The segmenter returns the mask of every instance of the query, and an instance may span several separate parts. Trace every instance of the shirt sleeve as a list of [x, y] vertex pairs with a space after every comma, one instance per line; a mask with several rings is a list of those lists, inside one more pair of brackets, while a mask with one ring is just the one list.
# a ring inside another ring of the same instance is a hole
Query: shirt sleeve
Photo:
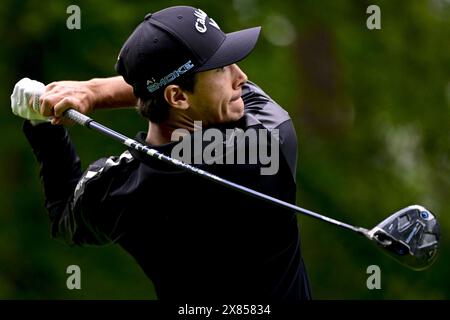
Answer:
[[293, 122], [288, 112], [284, 109], [266, 93], [254, 83], [249, 80], [243, 87], [242, 97], [245, 107], [245, 121], [247, 127], [256, 126], [261, 126], [271, 131], [277, 129], [280, 143], [280, 150], [289, 167], [294, 181], [296, 180], [296, 173], [298, 150], [297, 137]]
[[86, 244], [95, 245], [103, 245], [117, 241], [123, 233], [124, 226], [119, 223], [124, 210], [119, 204], [108, 196], [115, 185], [113, 167], [125, 158], [103, 158], [91, 164], [83, 174], [80, 160], [71, 141], [66, 128], [49, 124], [40, 124], [33, 127], [29, 121], [25, 121], [23, 128], [24, 133], [31, 146], [40, 166], [40, 177], [44, 189], [45, 205], [48, 211], [51, 224], [52, 237], [64, 240], [68, 244], [82, 245]]

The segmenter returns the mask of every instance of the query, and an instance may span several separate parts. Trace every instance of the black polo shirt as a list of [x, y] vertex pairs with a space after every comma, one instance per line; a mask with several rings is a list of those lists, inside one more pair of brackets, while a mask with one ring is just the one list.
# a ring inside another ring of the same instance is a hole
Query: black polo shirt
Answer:
[[[268, 203], [230, 189], [157, 160], [132, 149], [124, 151], [120, 156], [98, 159], [82, 174], [80, 162], [65, 128], [46, 124], [32, 126], [25, 121], [24, 131], [41, 165], [41, 173], [46, 199], [46, 206], [49, 211], [53, 236], [75, 245], [117, 243], [133, 256], [154, 284], [159, 299], [184, 302], [193, 301], [269, 301], [310, 299], [310, 291], [306, 271], [302, 259], [298, 226], [295, 214]], [[197, 167], [231, 181], [291, 203], [295, 203], [295, 174], [297, 151], [296, 135], [288, 114], [259, 88], [250, 82], [244, 86], [243, 95], [245, 114], [241, 120], [217, 128], [223, 135], [223, 141], [213, 142], [227, 145], [223, 154], [217, 154], [217, 158], [224, 157], [222, 162], [192, 164]], [[278, 167], [276, 173], [268, 175], [261, 174], [262, 163], [229, 164], [225, 160], [228, 153], [250, 152], [255, 143], [260, 145], [262, 138], [270, 147], [275, 143], [279, 144]], [[255, 141], [245, 139], [230, 141], [233, 130], [266, 132]], [[179, 142], [174, 142], [152, 148], [170, 156]], [[191, 161], [212, 144], [202, 140], [201, 149], [192, 150]], [[141, 132], [135, 138], [145, 144], [146, 133]], [[192, 134], [183, 139], [194, 138]], [[276, 131], [276, 139], [271, 139]]]

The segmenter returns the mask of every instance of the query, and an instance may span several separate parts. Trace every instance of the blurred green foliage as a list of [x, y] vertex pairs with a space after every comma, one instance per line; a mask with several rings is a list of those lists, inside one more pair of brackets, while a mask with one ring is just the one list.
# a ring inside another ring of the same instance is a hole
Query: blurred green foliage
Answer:
[[[24, 76], [47, 83], [59, 80], [83, 80], [114, 75], [114, 63], [122, 44], [144, 15], [171, 5], [186, 4], [200, 7], [216, 20], [225, 32], [258, 25], [263, 25], [262, 36], [255, 51], [240, 64], [252, 80], [261, 86], [291, 114], [299, 137], [298, 200], [299, 205], [353, 224], [371, 227], [393, 212], [410, 204], [422, 204], [434, 212], [440, 221], [443, 236], [438, 260], [429, 270], [415, 272], [402, 267], [357, 235], [306, 217], [299, 217], [304, 253], [315, 299], [450, 299], [449, 267], [450, 263], [449, 210], [446, 203], [450, 197], [450, 2], [446, 0], [365, 1], [361, 0], [321, 1], [306, 0], [274, 1], [250, 0], [214, 1], [120, 1], [116, 0], [76, 1], [3, 0], [0, 4], [0, 72], [3, 84], [0, 88], [0, 131], [0, 299], [155, 299], [152, 285], [132, 259], [117, 246], [80, 248], [72, 247], [51, 239], [35, 159], [21, 132], [21, 121], [10, 112], [9, 97], [16, 82]], [[72, 127], [71, 132], [84, 166], [102, 156], [121, 153], [122, 146], [84, 128]], [[95, 111], [94, 118], [127, 135], [146, 129], [146, 122], [131, 110]], [[72, 264], [80, 265], [82, 272], [82, 289], [70, 291], [66, 287], [66, 267]], [[381, 267], [381, 290], [367, 290], [367, 267], [373, 263]], [[381, 7], [381, 30], [368, 30], [366, 9], [371, 3]], [[66, 7], [76, 3], [81, 9], [81, 30], [68, 30]]]

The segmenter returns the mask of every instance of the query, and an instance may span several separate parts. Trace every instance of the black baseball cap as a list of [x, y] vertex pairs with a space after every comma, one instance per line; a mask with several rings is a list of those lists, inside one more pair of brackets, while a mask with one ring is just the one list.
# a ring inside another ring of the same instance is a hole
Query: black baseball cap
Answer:
[[145, 97], [161, 88], [163, 88], [174, 80], [186, 74], [213, 69], [232, 64], [245, 58], [255, 47], [261, 28], [257, 27], [226, 34], [220, 28], [216, 22], [200, 9], [187, 6], [173, 6], [145, 16], [144, 21], [140, 23], [126, 41], [121, 50], [115, 67], [117, 72], [122, 75], [125, 81], [132, 86], [137, 97]]

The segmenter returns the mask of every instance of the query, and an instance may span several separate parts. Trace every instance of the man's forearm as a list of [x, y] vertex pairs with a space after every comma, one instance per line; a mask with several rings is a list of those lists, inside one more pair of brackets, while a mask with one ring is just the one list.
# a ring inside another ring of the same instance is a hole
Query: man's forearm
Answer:
[[125, 82], [122, 77], [111, 77], [109, 78], [96, 78], [86, 81], [59, 81], [48, 84], [44, 93], [39, 99], [40, 107], [40, 114], [46, 117], [52, 117], [52, 124], [63, 124], [63, 114], [67, 109], [72, 108], [86, 115], [96, 109], [115, 108], [132, 107], [136, 105], [136, 98], [134, 95], [132, 87]]
[[119, 108], [124, 107], [132, 107], [136, 105], [136, 98], [134, 95], [132, 87], [124, 81], [124, 79], [120, 76], [115, 77], [105, 78], [95, 78], [88, 81], [87, 82], [88, 87], [93, 91], [95, 98], [93, 109]]

